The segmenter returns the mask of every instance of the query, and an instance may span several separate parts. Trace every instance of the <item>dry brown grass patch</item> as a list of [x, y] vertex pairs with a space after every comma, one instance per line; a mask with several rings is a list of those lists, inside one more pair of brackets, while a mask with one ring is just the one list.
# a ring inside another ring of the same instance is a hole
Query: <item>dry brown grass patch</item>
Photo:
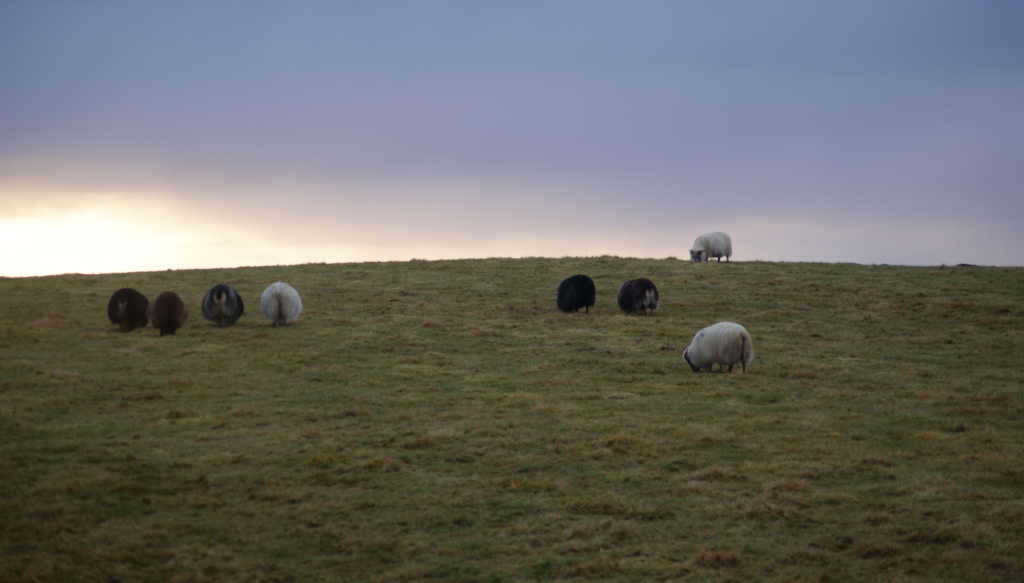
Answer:
[[872, 512], [864, 515], [864, 520], [867, 524], [874, 525], [878, 525], [890, 523], [893, 521], [893, 517], [889, 514], [884, 512]]
[[457, 433], [453, 429], [447, 428], [441, 428], [432, 430], [423, 435], [407, 440], [402, 446], [409, 449], [432, 447], [456, 437]]
[[606, 577], [613, 574], [621, 572], [620, 560], [606, 557], [601, 557], [596, 560], [583, 563], [572, 567], [571, 571], [573, 575], [586, 578], [599, 577]]
[[388, 455], [380, 455], [367, 459], [359, 460], [355, 465], [358, 469], [367, 470], [373, 470], [383, 472], [395, 472], [403, 469], [405, 465], [402, 461]]
[[639, 538], [640, 534], [635, 521], [620, 521], [608, 519], [600, 522], [592, 521], [583, 521], [574, 525], [565, 531], [564, 536], [565, 540], [588, 540], [598, 537], [605, 536], [618, 541]]
[[743, 474], [729, 467], [716, 465], [701, 469], [695, 472], [691, 475], [691, 480], [711, 482], [737, 482], [746, 481], [747, 477]]
[[857, 552], [861, 557], [866, 559], [891, 557], [903, 554], [904, 550], [888, 541], [882, 540], [872, 540], [857, 545]]
[[809, 490], [807, 483], [800, 480], [779, 480], [764, 484], [762, 495], [751, 498], [740, 500], [736, 506], [741, 513], [748, 518], [766, 520], [788, 518], [800, 515], [803, 510], [810, 506], [791, 494]]
[[740, 553], [733, 550], [727, 550], [721, 551], [702, 548], [684, 563], [691, 568], [720, 569], [728, 567], [737, 567], [740, 563]]
[[597, 500], [576, 500], [568, 503], [563, 507], [566, 511], [574, 514], [591, 515], [621, 516], [629, 513], [630, 509], [618, 500], [608, 499], [601, 499]]
[[632, 454], [648, 452], [652, 449], [652, 445], [648, 440], [630, 435], [617, 434], [608, 437], [602, 440], [601, 445], [610, 449], [617, 454]]

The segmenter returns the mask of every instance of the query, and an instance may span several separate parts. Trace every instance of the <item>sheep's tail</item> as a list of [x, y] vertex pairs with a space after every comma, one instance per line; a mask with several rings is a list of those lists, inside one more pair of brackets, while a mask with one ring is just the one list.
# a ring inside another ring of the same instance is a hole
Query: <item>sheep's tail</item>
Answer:
[[651, 314], [653, 316], [654, 310], [658, 308], [658, 301], [657, 292], [652, 289], [648, 289], [645, 294], [644, 298], [642, 302], [644, 309], [644, 315], [647, 316], [647, 309], [651, 309]]
[[117, 315], [119, 327], [122, 332], [127, 331], [129, 327], [128, 303], [127, 298], [119, 300], [118, 305], [118, 310]]
[[745, 366], [752, 361], [753, 353], [752, 342], [747, 334], [741, 334], [741, 359], [742, 369], [745, 374]]

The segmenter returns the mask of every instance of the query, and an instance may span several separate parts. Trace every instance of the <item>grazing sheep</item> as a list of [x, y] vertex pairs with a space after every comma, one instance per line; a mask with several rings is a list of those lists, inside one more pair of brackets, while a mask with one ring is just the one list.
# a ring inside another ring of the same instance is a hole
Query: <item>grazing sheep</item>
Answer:
[[659, 306], [659, 295], [656, 287], [649, 279], [641, 278], [635, 280], [627, 280], [620, 285], [617, 296], [618, 305], [625, 313], [634, 313], [640, 310], [647, 317], [647, 309], [651, 311], [650, 316]]
[[261, 297], [261, 313], [274, 322], [275, 327], [282, 326], [297, 319], [302, 309], [302, 303], [299, 295], [293, 287], [283, 282], [276, 282], [267, 287]]
[[562, 281], [558, 286], [556, 303], [558, 308], [565, 313], [576, 312], [581, 308], [585, 308], [585, 313], [589, 313], [589, 307], [594, 306], [596, 298], [596, 287], [592, 279], [585, 275], [575, 275]]
[[729, 322], [719, 322], [698, 332], [694, 337], [691, 343], [682, 353], [683, 360], [687, 362], [694, 372], [699, 372], [706, 368], [710, 373], [714, 364], [719, 364], [720, 371], [724, 371], [724, 366], [728, 364], [728, 369], [731, 374], [734, 363], [740, 363], [745, 374], [745, 367], [752, 362], [753, 354], [752, 340], [746, 329], [741, 325]]
[[167, 334], [174, 335], [177, 329], [181, 328], [189, 316], [189, 310], [181, 297], [172, 290], [158, 293], [149, 305], [147, 313], [153, 327], [160, 330], [160, 336]]
[[240, 295], [231, 287], [220, 283], [209, 290], [202, 303], [202, 313], [205, 318], [214, 322], [218, 328], [234, 324], [244, 313], [244, 304]]
[[720, 263], [722, 255], [728, 260], [732, 253], [732, 248], [731, 239], [729, 235], [723, 232], [714, 232], [712, 233], [707, 233], [697, 237], [690, 251], [691, 261], [696, 262], [708, 261], [713, 257], [717, 257]]
[[147, 313], [149, 301], [142, 293], [130, 288], [122, 288], [113, 293], [108, 303], [107, 314], [112, 324], [117, 324], [122, 332], [128, 332], [138, 328], [143, 328], [150, 322]]

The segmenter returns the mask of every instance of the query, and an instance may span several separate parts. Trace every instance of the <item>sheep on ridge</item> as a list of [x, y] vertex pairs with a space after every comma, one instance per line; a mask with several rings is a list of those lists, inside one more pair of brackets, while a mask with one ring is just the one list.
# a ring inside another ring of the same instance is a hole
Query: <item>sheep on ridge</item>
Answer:
[[273, 321], [275, 327], [284, 326], [297, 319], [302, 309], [302, 304], [300, 296], [292, 286], [282, 282], [275, 282], [266, 288], [261, 297], [261, 311], [265, 317]]
[[585, 275], [574, 275], [562, 281], [559, 285], [557, 291], [556, 306], [565, 313], [576, 312], [581, 308], [585, 308], [585, 313], [589, 314], [589, 308], [594, 306], [596, 298], [596, 287], [592, 279]]
[[620, 285], [617, 296], [618, 305], [626, 313], [642, 312], [646, 317], [648, 308], [652, 314], [659, 305], [659, 295], [656, 287], [649, 279], [641, 278], [633, 280], [627, 280]]
[[180, 295], [172, 291], [165, 291], [158, 294], [149, 305], [147, 312], [150, 321], [153, 327], [160, 330], [160, 337], [166, 334], [174, 335], [177, 329], [181, 328], [189, 315], [189, 310]]
[[112, 324], [117, 324], [121, 332], [128, 332], [137, 328], [143, 328], [150, 322], [147, 313], [149, 301], [142, 293], [130, 288], [122, 288], [113, 293], [108, 303], [107, 310], [108, 317]]
[[701, 235], [696, 239], [690, 251], [691, 261], [696, 262], [708, 261], [713, 257], [717, 257], [719, 263], [724, 255], [728, 261], [732, 253], [732, 245], [730, 236], [723, 232], [713, 232]]
[[214, 322], [218, 328], [234, 324], [244, 313], [244, 304], [240, 295], [232, 287], [220, 283], [209, 290], [202, 303], [202, 313], [205, 318]]
[[720, 371], [724, 371], [724, 366], [728, 365], [728, 369], [731, 374], [734, 364], [741, 363], [744, 374], [746, 365], [750, 364], [754, 356], [751, 337], [745, 328], [738, 324], [730, 322], [720, 322], [701, 330], [695, 335], [691, 343], [682, 353], [682, 359], [696, 372], [706, 369], [711, 373], [714, 363], [719, 365]]

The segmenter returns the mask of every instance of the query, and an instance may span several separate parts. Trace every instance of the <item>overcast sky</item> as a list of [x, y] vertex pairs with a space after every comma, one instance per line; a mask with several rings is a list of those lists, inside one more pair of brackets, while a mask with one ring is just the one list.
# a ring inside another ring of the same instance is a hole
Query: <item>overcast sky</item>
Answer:
[[235, 2], [0, 2], [0, 276], [292, 263], [506, 256], [687, 256], [695, 236], [708, 231], [729, 231], [737, 260], [856, 262], [864, 263], [1024, 265], [1024, 3], [1020, 2], [884, 2]]

